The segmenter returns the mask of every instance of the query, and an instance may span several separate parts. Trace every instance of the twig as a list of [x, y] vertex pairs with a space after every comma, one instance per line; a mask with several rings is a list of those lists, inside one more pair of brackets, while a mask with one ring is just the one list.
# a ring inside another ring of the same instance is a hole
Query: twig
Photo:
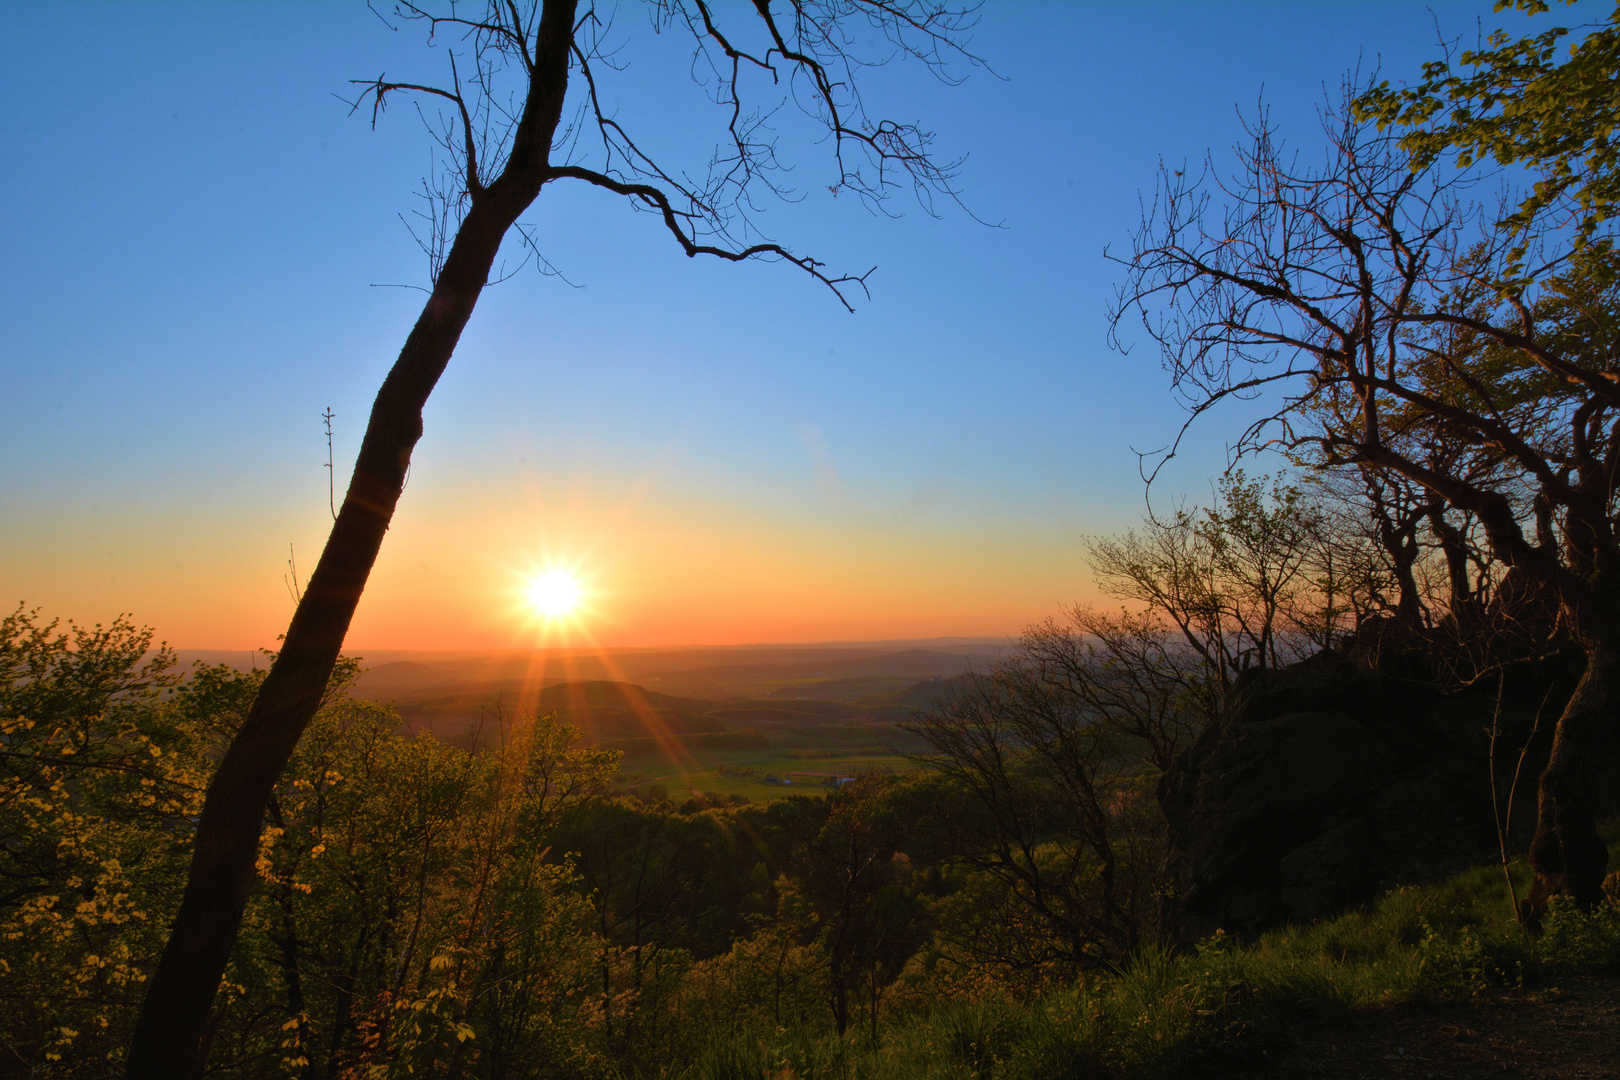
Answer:
[[288, 574], [283, 575], [284, 582], [295, 605], [301, 602], [302, 592], [298, 579], [292, 543], [289, 543], [289, 556], [288, 563], [290, 578]]
[[1498, 668], [1498, 687], [1490, 734], [1489, 762], [1493, 809], [1499, 844], [1499, 857], [1508, 886], [1515, 919], [1523, 922], [1511, 867], [1516, 860], [1510, 860], [1508, 854], [1508, 833], [1511, 827], [1513, 808], [1524, 762], [1537, 734], [1546, 703], [1550, 697], [1553, 688], [1550, 684], [1535, 714], [1530, 732], [1518, 755], [1512, 780], [1507, 792], [1505, 812], [1501, 809], [1498, 793], [1495, 763], [1495, 751], [1500, 732], [1501, 709], [1505, 680], [1505, 668]]
[[333, 468], [333, 434], [332, 421], [335, 415], [328, 406], [321, 415], [324, 423], [328, 452], [328, 460], [325, 467], [329, 470], [329, 508], [334, 523], [337, 518], [335, 507], [335, 480]]

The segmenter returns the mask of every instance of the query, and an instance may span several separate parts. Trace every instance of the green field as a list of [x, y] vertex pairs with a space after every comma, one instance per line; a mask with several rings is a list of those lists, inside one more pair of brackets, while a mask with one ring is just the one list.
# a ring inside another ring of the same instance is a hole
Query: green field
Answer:
[[[650, 774], [650, 770], [638, 770], [639, 787], [656, 784], [666, 789], [670, 797], [678, 801], [694, 792], [709, 793], [725, 796], [740, 795], [756, 802], [770, 802], [796, 794], [809, 795], [825, 794], [830, 788], [828, 778], [857, 776], [869, 772], [903, 772], [917, 768], [916, 763], [897, 755], [864, 755], [792, 756], [776, 751], [746, 753], [734, 751], [724, 755], [724, 760], [714, 760], [721, 755], [706, 755], [686, 770]], [[767, 783], [766, 776], [773, 776], [788, 783]]]

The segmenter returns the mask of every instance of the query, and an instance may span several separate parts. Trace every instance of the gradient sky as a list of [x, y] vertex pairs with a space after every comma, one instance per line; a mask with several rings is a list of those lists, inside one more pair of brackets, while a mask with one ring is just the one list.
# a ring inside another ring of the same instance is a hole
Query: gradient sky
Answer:
[[[878, 268], [854, 316], [806, 277], [780, 265], [728, 265], [687, 260], [652, 219], [595, 190], [548, 187], [526, 218], [568, 283], [528, 272], [486, 292], [427, 413], [409, 484], [350, 636], [351, 649], [486, 648], [533, 644], [539, 631], [518, 603], [524, 576], [554, 562], [577, 566], [592, 595], [582, 637], [608, 645], [676, 645], [1006, 635], [1092, 593], [1083, 539], [1129, 526], [1145, 505], [1134, 451], [1165, 444], [1182, 419], [1152, 350], [1110, 351], [1104, 314], [1120, 271], [1102, 252], [1125, 247], [1159, 163], [1224, 157], [1262, 97], [1295, 146], [1315, 147], [1315, 109], [1352, 67], [1407, 78], [1436, 53], [1437, 29], [1468, 38], [1502, 23], [1487, 0], [1464, 2], [987, 2], [972, 47], [994, 67], [950, 88], [900, 64], [872, 73], [869, 105], [932, 126], [944, 155], [969, 154], [960, 182], [983, 226], [957, 210], [890, 220], [829, 196], [822, 148], [795, 147], [793, 181], [807, 197], [761, 218], [772, 237], [844, 269]], [[427, 264], [400, 222], [430, 164], [430, 142], [409, 108], [392, 109], [375, 131], [341, 102], [355, 77], [443, 81], [445, 60], [413, 27], [392, 32], [361, 3], [0, 4], [0, 186], [5, 334], [0, 346], [0, 600], [91, 623], [125, 612], [182, 648], [271, 646], [292, 611], [284, 579], [290, 544], [302, 573], [313, 565], [329, 523], [322, 409], [334, 410], [340, 494], [372, 397], [421, 303]], [[626, 0], [616, 23], [630, 68], [613, 79], [618, 112], [701, 165], [717, 114], [689, 84], [676, 38], [652, 36], [639, 4]], [[1206, 494], [1232, 428], [1220, 418], [1202, 427], [1154, 498]]]

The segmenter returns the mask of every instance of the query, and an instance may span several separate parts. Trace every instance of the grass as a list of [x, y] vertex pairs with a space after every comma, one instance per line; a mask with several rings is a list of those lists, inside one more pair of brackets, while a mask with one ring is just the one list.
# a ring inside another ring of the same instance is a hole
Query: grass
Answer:
[[[707, 1046], [685, 1073], [685, 1080], [754, 1080], [790, 1076], [800, 1080], [1063, 1080], [1070, 1077], [1149, 1078], [1224, 1074], [1270, 1045], [1292, 1045], [1296, 1035], [1364, 1008], [1409, 1003], [1464, 1002], [1583, 974], [1620, 973], [1620, 909], [1608, 904], [1589, 915], [1556, 904], [1539, 939], [1526, 934], [1513, 918], [1501, 868], [1481, 867], [1431, 886], [1395, 890], [1364, 910], [1307, 926], [1284, 928], [1245, 945], [1218, 935], [1185, 954], [1146, 950], [1115, 975], [1060, 988], [1028, 1002], [995, 992], [890, 1017], [875, 1040], [865, 1031], [840, 1038], [824, 1030], [737, 1031]], [[1519, 867], [1521, 896], [1528, 874]]]

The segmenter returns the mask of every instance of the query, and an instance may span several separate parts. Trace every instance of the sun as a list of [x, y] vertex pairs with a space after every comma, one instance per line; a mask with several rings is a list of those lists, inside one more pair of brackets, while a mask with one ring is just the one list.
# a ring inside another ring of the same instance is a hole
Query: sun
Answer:
[[531, 578], [526, 590], [527, 599], [533, 611], [544, 619], [553, 620], [565, 618], [577, 612], [583, 599], [584, 591], [577, 577], [572, 572], [562, 569], [550, 569], [542, 572]]

